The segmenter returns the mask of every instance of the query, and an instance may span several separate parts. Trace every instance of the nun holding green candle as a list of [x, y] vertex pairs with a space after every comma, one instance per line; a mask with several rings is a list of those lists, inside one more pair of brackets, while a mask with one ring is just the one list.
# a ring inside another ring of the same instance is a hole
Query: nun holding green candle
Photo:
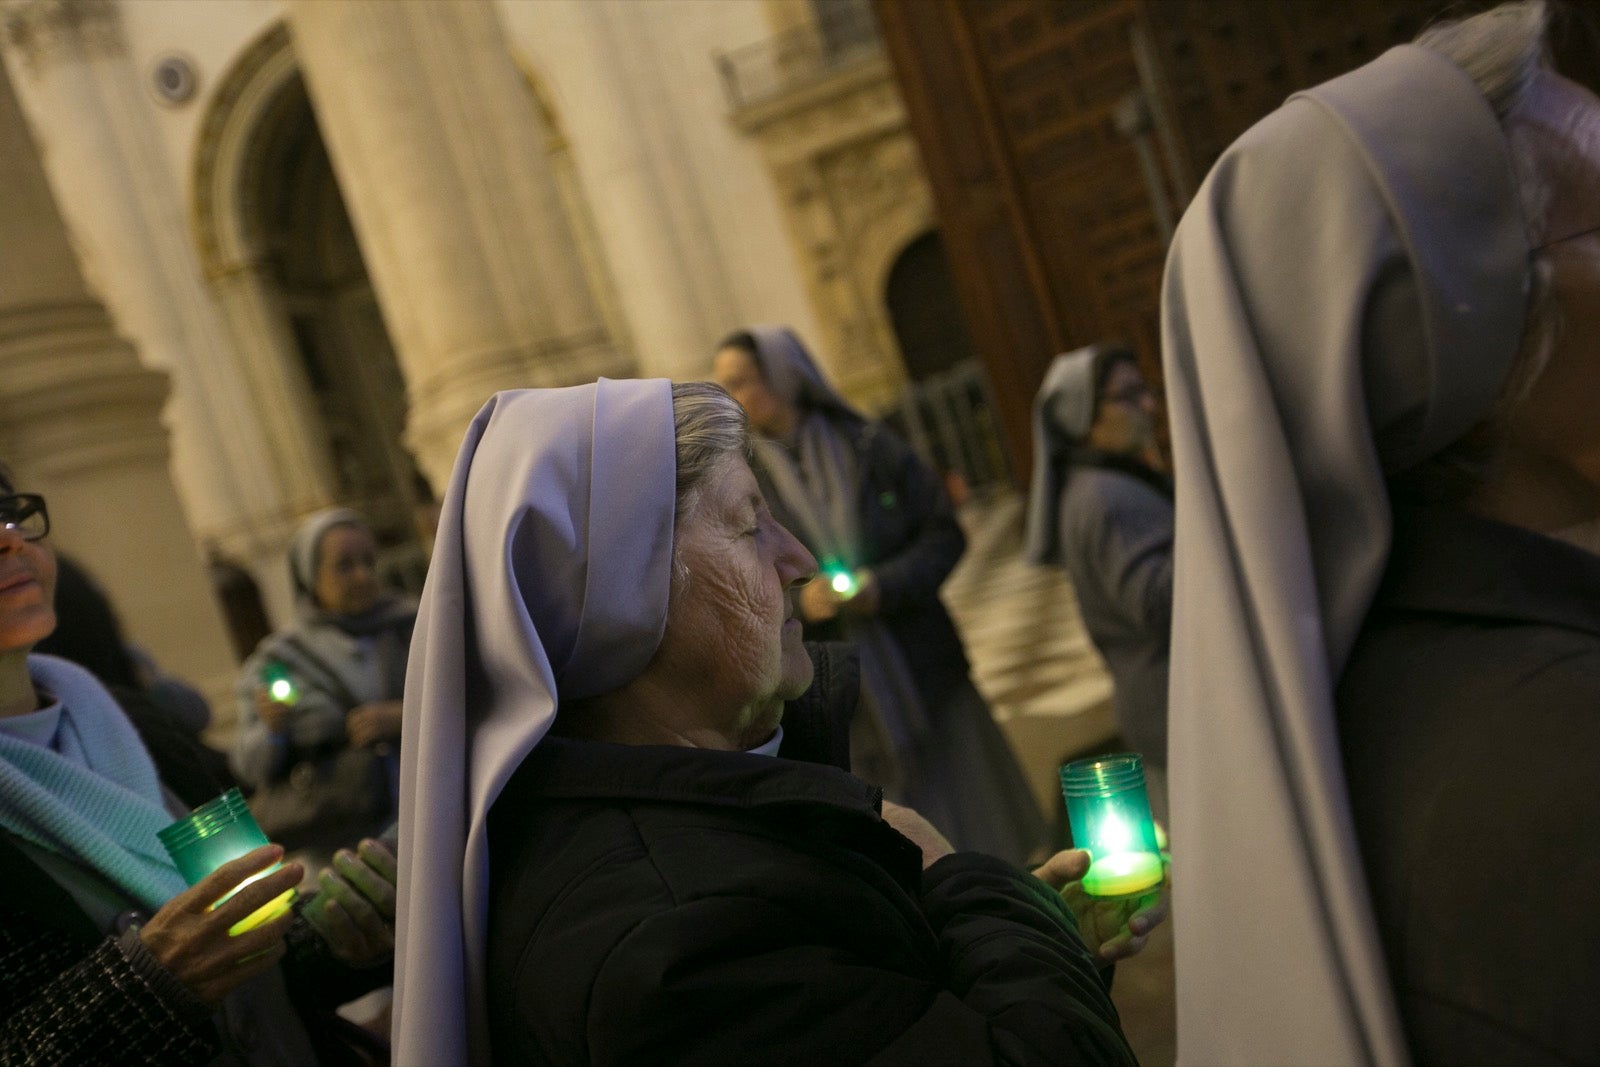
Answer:
[[773, 513], [817, 558], [820, 577], [801, 588], [798, 604], [807, 640], [849, 640], [860, 650], [863, 698], [850, 738], [855, 771], [924, 815], [958, 846], [1021, 862], [1046, 844], [1046, 827], [1003, 735], [971, 680], [961, 638], [937, 594], [965, 548], [965, 539], [940, 480], [892, 430], [860, 413], [833, 389], [793, 330], [759, 325], [729, 337], [715, 357], [712, 376], [745, 408], [754, 437], [754, 470]]

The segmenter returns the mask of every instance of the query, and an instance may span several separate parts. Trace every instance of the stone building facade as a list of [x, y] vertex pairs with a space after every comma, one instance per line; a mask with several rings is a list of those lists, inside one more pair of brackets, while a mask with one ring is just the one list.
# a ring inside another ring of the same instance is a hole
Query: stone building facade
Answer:
[[[853, 398], [876, 411], [893, 404], [908, 379], [883, 295], [898, 256], [933, 229], [932, 201], [890, 75], [871, 32], [827, 44], [839, 11], [867, 12], [859, 0], [447, 0], [431, 3], [334, 0], [0, 0], [0, 459], [51, 499], [57, 541], [105, 584], [131, 634], [169, 668], [223, 694], [236, 662], [205, 568], [208, 554], [244, 565], [276, 621], [292, 612], [283, 548], [305, 514], [341, 502], [372, 514], [398, 574], [419, 568], [432, 490], [444, 482], [464, 424], [493, 389], [636, 375], [700, 378], [717, 339], [742, 323], [779, 321], [794, 324]], [[788, 66], [757, 102], [736, 96], [727, 60], [802, 37], [824, 41], [828, 61]]]

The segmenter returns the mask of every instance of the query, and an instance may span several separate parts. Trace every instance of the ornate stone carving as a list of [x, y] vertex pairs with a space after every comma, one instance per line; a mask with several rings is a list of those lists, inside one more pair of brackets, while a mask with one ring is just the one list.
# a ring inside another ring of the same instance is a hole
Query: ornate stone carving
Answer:
[[120, 54], [126, 51], [118, 13], [113, 0], [0, 0], [0, 18], [6, 47], [18, 55], [29, 74], [36, 74], [50, 63]]
[[882, 56], [875, 56], [735, 114], [731, 121], [759, 142], [779, 188], [788, 227], [824, 335], [822, 348], [833, 356], [832, 369], [842, 390], [863, 407], [880, 411], [897, 401], [906, 375], [885, 307], [884, 287], [891, 264], [908, 243], [934, 226], [932, 195], [905, 120], [904, 109]]

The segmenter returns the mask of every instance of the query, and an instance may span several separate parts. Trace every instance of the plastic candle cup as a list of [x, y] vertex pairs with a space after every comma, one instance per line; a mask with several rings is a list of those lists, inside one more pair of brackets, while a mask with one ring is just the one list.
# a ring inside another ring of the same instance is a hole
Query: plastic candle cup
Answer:
[[281, 704], [292, 705], [298, 701], [298, 693], [286, 667], [282, 663], [270, 662], [262, 669], [261, 683], [267, 688], [269, 697], [274, 701]]
[[[158, 832], [158, 837], [187, 883], [192, 886], [224, 864], [269, 843], [239, 791], [235, 788], [196, 809], [187, 816]], [[280, 916], [289, 909], [296, 894], [291, 888], [230, 927], [230, 936], [236, 936]], [[246, 879], [211, 905], [214, 910], [246, 885], [279, 869], [283, 865], [279, 863]]]
[[1093, 897], [1116, 897], [1134, 895], [1161, 885], [1164, 875], [1154, 821], [1149, 806], [1141, 759], [1138, 754], [1118, 754], [1076, 761], [1061, 768], [1060, 777], [1075, 845], [1091, 852], [1091, 867], [1083, 879], [1083, 889]]

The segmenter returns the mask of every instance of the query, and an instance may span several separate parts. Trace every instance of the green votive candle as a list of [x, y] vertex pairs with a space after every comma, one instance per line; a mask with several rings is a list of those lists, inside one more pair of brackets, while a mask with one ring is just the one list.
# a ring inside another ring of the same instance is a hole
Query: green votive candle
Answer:
[[[158, 832], [158, 837], [187, 883], [192, 886], [224, 864], [269, 843], [239, 791], [235, 787]], [[236, 936], [280, 916], [289, 909], [295, 897], [295, 890], [291, 888], [230, 927], [230, 936]], [[246, 885], [279, 869], [279, 863], [246, 879], [211, 905], [214, 910]]]
[[292, 705], [298, 702], [298, 693], [286, 666], [276, 662], [268, 662], [262, 671], [261, 681], [266, 688], [270, 699], [281, 704]]
[[1075, 845], [1090, 851], [1092, 864], [1082, 883], [1086, 892], [1096, 897], [1117, 897], [1137, 894], [1160, 885], [1164, 878], [1155, 825], [1150, 810], [1140, 755], [1127, 753], [1074, 761], [1061, 768], [1060, 777]]

